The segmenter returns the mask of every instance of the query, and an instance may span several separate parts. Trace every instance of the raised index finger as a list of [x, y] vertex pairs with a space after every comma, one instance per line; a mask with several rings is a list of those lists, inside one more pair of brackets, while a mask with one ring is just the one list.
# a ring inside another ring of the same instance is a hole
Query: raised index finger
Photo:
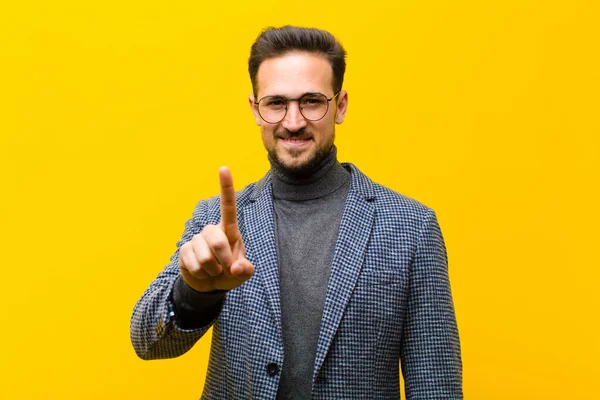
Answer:
[[220, 184], [221, 196], [220, 194], [221, 217], [221, 226], [225, 233], [230, 243], [232, 243], [238, 240], [240, 235], [237, 221], [236, 202], [236, 198], [231, 171], [226, 167], [221, 167], [219, 171]]

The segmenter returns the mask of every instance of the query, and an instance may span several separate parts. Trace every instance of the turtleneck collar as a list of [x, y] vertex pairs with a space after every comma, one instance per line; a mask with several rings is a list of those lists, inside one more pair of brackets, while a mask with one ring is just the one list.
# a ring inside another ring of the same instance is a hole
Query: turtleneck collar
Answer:
[[334, 145], [329, 154], [317, 164], [313, 172], [309, 175], [300, 177], [282, 168], [278, 165], [269, 157], [269, 161], [271, 165], [273, 194], [274, 198], [278, 199], [298, 201], [316, 199], [327, 195], [334, 192], [346, 183], [350, 178], [350, 174], [337, 160], [337, 149]]

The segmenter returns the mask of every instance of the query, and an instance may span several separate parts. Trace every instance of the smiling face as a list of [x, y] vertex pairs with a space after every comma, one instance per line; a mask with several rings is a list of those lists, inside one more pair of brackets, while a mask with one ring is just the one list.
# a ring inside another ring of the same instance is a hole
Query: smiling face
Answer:
[[295, 52], [279, 57], [267, 59], [260, 64], [257, 75], [257, 97], [250, 95], [249, 100], [256, 122], [260, 126], [264, 145], [272, 161], [292, 173], [301, 175], [308, 173], [329, 153], [333, 145], [335, 133], [335, 125], [344, 122], [348, 99], [346, 91], [341, 91], [339, 95], [329, 102], [329, 109], [323, 118], [317, 121], [307, 120], [300, 112], [298, 101], [289, 101], [287, 112], [283, 120], [275, 124], [266, 123], [260, 116], [255, 102], [266, 96], [279, 96], [289, 99], [297, 99], [307, 93], [322, 93], [330, 98], [335, 95], [332, 88], [333, 72], [331, 66], [325, 58], [317, 54]]

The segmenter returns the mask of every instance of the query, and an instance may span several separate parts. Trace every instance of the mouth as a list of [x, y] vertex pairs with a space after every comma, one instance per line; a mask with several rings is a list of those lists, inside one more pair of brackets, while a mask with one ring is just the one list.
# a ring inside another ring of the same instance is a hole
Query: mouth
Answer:
[[284, 138], [280, 138], [281, 140], [292, 143], [301, 143], [306, 142], [311, 140], [311, 138], [288, 138], [282, 137]]
[[296, 148], [304, 146], [308, 144], [312, 141], [312, 138], [308, 138], [286, 137], [281, 137], [280, 140], [288, 147]]

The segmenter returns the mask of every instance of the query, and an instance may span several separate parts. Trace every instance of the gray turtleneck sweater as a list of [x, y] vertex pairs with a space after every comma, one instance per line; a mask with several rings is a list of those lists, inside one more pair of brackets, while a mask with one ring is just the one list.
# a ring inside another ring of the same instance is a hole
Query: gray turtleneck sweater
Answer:
[[[284, 353], [284, 357], [277, 399], [311, 399], [312, 376], [319, 332], [333, 255], [350, 180], [350, 173], [339, 164], [336, 157], [336, 150], [334, 146], [329, 155], [317, 165], [313, 173], [301, 178], [290, 173], [271, 161], [272, 178], [280, 284]], [[185, 284], [182, 279], [178, 277], [172, 296], [180, 326], [184, 328], [198, 327], [211, 321], [220, 308], [224, 293], [198, 293]]]
[[277, 399], [311, 399], [313, 368], [330, 271], [344, 205], [350, 181], [350, 174], [337, 161], [335, 147], [331, 152], [317, 167], [312, 175], [302, 179], [291, 175], [272, 162], [272, 175], [277, 247], [280, 281], [284, 358]]

